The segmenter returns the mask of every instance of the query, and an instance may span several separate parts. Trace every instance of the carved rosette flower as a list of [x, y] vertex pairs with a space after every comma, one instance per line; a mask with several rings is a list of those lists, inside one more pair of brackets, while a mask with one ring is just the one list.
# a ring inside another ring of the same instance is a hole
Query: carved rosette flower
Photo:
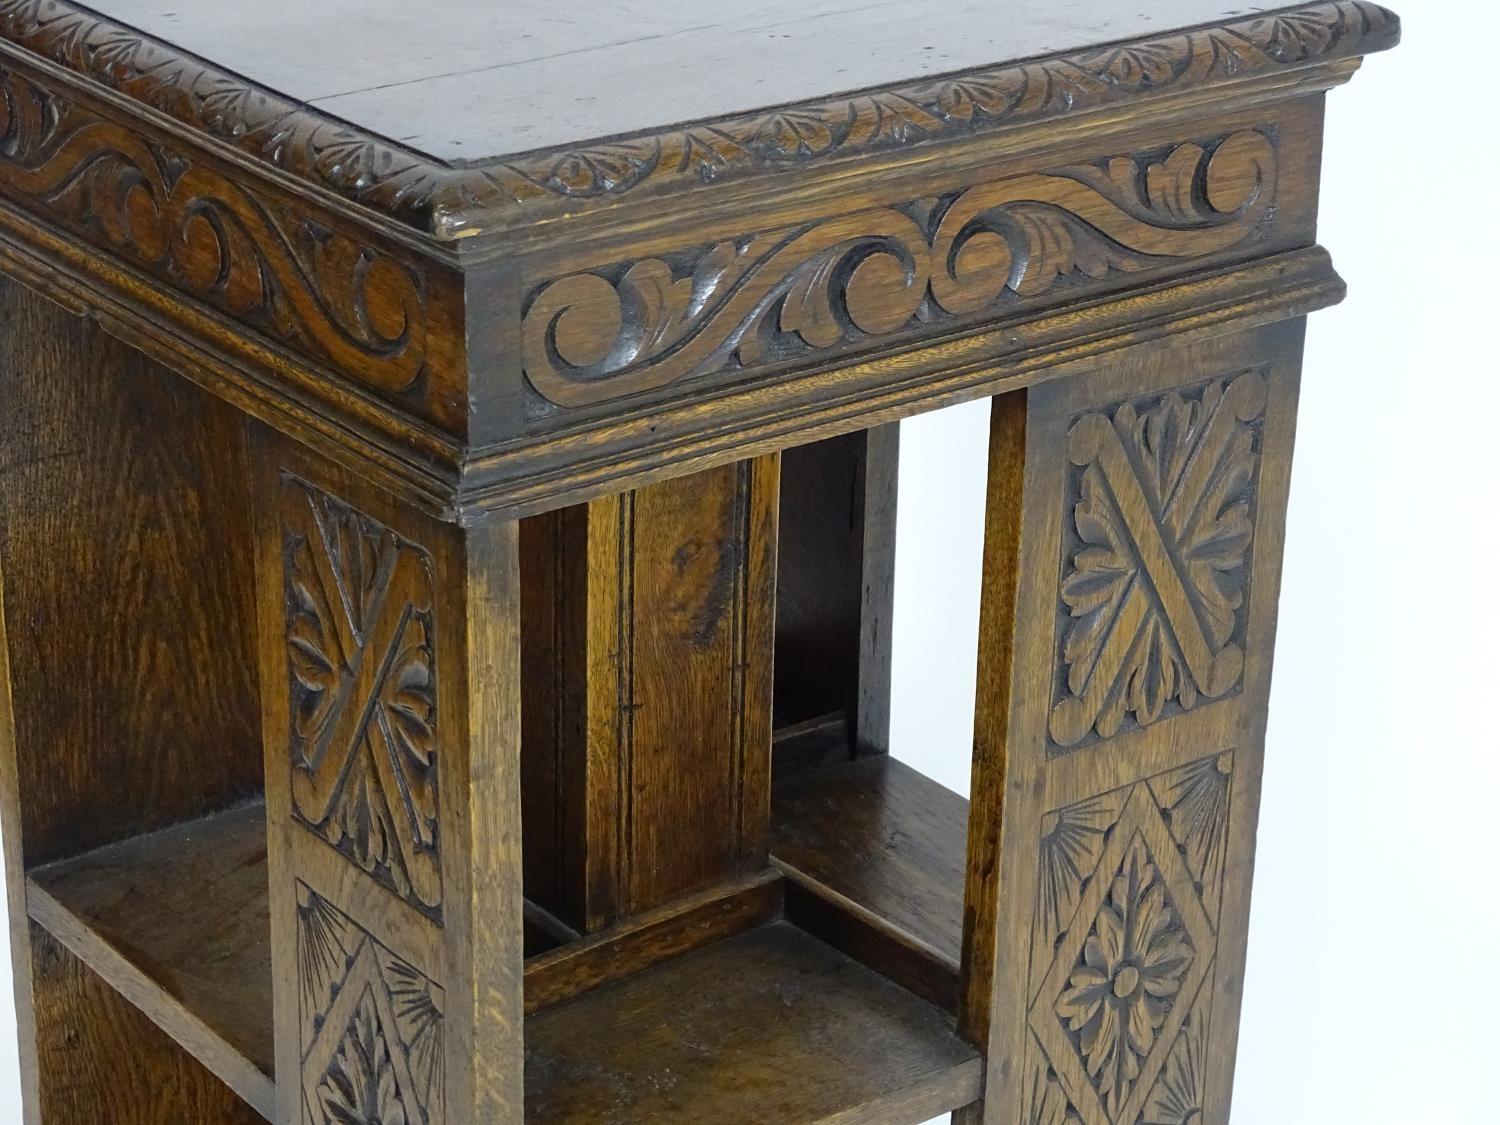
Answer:
[[1164, 884], [1142, 841], [1137, 840], [1132, 846], [1085, 943], [1082, 956], [1055, 1008], [1076, 1040], [1088, 1074], [1113, 1119], [1135, 1084], [1196, 955]]

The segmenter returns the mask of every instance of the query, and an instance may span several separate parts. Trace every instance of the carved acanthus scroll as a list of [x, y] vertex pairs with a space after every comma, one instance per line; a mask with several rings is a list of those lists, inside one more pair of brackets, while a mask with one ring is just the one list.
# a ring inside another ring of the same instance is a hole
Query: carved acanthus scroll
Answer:
[[250, 190], [197, 159], [103, 117], [14, 72], [0, 69], [0, 190], [27, 207], [190, 296], [336, 366], [383, 392], [400, 394], [416, 385], [428, 362], [428, 297], [422, 278], [410, 266]]
[[1036, 298], [1073, 279], [1085, 285], [1108, 276], [1221, 253], [1251, 238], [1274, 204], [1277, 165], [1275, 148], [1268, 135], [1247, 129], [1205, 146], [1187, 142], [1157, 156], [1116, 158], [1099, 165], [1080, 165], [978, 185], [951, 197], [856, 213], [803, 227], [781, 229], [697, 249], [685, 257], [652, 258], [553, 280], [534, 293], [524, 317], [525, 373], [532, 385], [552, 403], [577, 408], [729, 368], [822, 351], [992, 309], [1007, 298]]

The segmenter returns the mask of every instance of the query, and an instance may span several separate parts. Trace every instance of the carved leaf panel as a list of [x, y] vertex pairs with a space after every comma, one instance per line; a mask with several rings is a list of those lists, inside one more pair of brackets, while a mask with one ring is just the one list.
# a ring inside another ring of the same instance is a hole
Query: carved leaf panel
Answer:
[[1070, 474], [1060, 595], [1065, 619], [1060, 634], [1059, 671], [1049, 731], [1055, 751], [1064, 752], [1223, 697], [1239, 687], [1243, 669], [1243, 612], [1248, 592], [1248, 560], [1253, 536], [1260, 428], [1267, 402], [1267, 382], [1259, 371], [1083, 415], [1069, 433]]
[[437, 670], [434, 649], [433, 564], [428, 554], [364, 514], [292, 476], [283, 475], [282, 500], [289, 689], [291, 693], [290, 762], [294, 818], [388, 888], [433, 919], [440, 920], [442, 904], [438, 812]]

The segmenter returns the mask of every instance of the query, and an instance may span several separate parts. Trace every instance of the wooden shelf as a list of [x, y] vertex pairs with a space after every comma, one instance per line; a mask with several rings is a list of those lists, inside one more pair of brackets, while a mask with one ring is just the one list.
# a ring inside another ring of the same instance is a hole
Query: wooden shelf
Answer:
[[955, 1003], [962, 940], [969, 801], [887, 755], [850, 760], [846, 757], [792, 770], [777, 780], [773, 793], [772, 853], [789, 876], [788, 911], [792, 919], [936, 1003], [951, 1008]]
[[756, 1107], [743, 1122], [915, 1124], [967, 1104], [979, 1096], [980, 1059], [974, 1050], [958, 1038], [947, 1015], [784, 921], [730, 938], [541, 1013], [527, 1021], [526, 1093], [528, 1122], [736, 1124], [742, 1119], [724, 1116], [725, 1105]]
[[28, 881], [28, 911], [35, 920], [188, 1050], [247, 1102], [269, 1119], [275, 1108], [271, 949], [264, 806], [254, 804], [120, 843], [33, 871]]
[[[753, 1093], [760, 1119], [802, 1123], [853, 1121], [913, 1125], [976, 1099], [981, 1066], [974, 1050], [958, 1038], [947, 1014], [783, 921], [725, 940], [539, 1013], [527, 1019], [527, 1121], [692, 1122], [714, 1119], [724, 1089]], [[274, 1117], [272, 981], [264, 809], [255, 804], [121, 843], [33, 871], [28, 881], [29, 911], [37, 921], [268, 1119]]]

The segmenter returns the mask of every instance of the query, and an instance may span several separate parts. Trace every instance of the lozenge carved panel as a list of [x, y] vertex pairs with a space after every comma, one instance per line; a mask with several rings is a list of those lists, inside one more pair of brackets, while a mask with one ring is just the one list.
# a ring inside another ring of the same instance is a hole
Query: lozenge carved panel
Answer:
[[1071, 286], [1084, 292], [1108, 278], [1221, 254], [1253, 239], [1275, 212], [1278, 148], [1270, 131], [1241, 130], [1223, 136], [983, 183], [954, 194], [753, 234], [664, 256], [628, 261], [547, 281], [532, 292], [523, 320], [525, 375], [533, 387], [552, 404], [586, 406], [729, 369], [806, 356], [980, 314]]
[[300, 882], [297, 889], [297, 936], [302, 1107], [303, 1125], [348, 1125], [377, 1122], [381, 1125], [440, 1125], [444, 1120], [444, 990], [363, 930], [358, 924]]
[[1209, 1113], [1203, 1062], [1212, 1012], [1211, 970], [1216, 956], [1235, 755], [1225, 752], [1048, 814], [1043, 820], [1029, 977], [1029, 1034], [1023, 1101], [1027, 1125], [1074, 1122], [1087, 1125], [1184, 1125]]
[[1070, 462], [1061, 597], [1067, 619], [1060, 633], [1059, 675], [1048, 733], [1062, 751], [1196, 707], [1203, 700], [1221, 698], [1239, 687], [1244, 659], [1242, 633], [1253, 528], [1260, 423], [1268, 402], [1265, 377], [1255, 371], [1087, 414], [1075, 421], [1068, 436]]
[[430, 917], [440, 920], [442, 899], [438, 813], [437, 669], [434, 648], [433, 561], [427, 553], [371, 518], [287, 473], [282, 479], [282, 520], [289, 687], [291, 694], [290, 759], [294, 818], [377, 880]]

